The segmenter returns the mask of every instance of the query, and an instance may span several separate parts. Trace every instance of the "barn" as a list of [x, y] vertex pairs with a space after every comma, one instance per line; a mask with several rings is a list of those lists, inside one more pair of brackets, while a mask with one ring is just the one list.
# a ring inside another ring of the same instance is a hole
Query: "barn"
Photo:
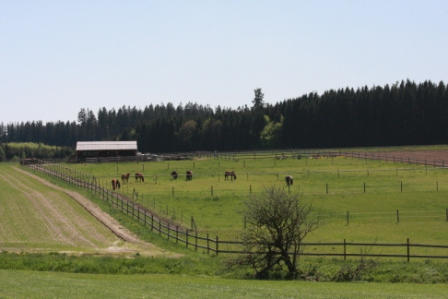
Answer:
[[138, 150], [137, 145], [137, 141], [78, 141], [76, 145], [76, 153], [78, 161], [83, 161], [89, 158], [119, 157], [125, 157], [136, 156]]

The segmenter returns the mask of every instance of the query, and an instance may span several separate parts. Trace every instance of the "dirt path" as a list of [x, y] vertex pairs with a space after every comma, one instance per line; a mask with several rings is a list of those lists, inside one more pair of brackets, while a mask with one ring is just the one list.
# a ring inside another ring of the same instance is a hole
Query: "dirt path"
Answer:
[[[121, 226], [121, 224], [95, 204], [85, 197], [77, 192], [66, 189], [49, 182], [42, 178], [16, 167], [12, 168], [24, 175], [26, 175], [51, 188], [63, 192], [73, 199], [78, 203], [87, 211], [105, 226], [114, 234], [119, 238], [127, 242], [138, 245], [150, 251], [152, 251], [158, 255], [164, 251], [150, 243], [143, 241], [127, 229]], [[180, 255], [164, 252], [170, 256], [175, 257]], [[117, 250], [117, 248], [112, 246], [111, 251]]]

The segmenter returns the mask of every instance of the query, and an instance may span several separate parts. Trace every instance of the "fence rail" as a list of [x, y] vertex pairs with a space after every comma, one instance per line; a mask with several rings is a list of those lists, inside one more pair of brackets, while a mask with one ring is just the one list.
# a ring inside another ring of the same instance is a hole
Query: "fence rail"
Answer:
[[[29, 166], [34, 171], [50, 177], [56, 178], [78, 187], [88, 190], [124, 213], [134, 218], [149, 230], [162, 236], [167, 239], [197, 251], [200, 249], [207, 253], [222, 254], [260, 254], [263, 252], [250, 252], [246, 251], [244, 242], [235, 240], [220, 240], [218, 236], [212, 237], [202, 234], [197, 230], [191, 230], [182, 225], [171, 220], [163, 217], [147, 208], [142, 206], [131, 199], [117, 192], [108, 189], [104, 186], [97, 183], [95, 177], [85, 175], [79, 172], [73, 174], [72, 170], [59, 164], [47, 164], [43, 161], [33, 160], [33, 163], [22, 163]], [[345, 261], [349, 257], [401, 258], [406, 258], [408, 262], [412, 258], [439, 259], [448, 259], [448, 245], [440, 245], [413, 243], [412, 244], [408, 238], [405, 243], [377, 243], [347, 242], [344, 238], [344, 242], [305, 242], [301, 243], [302, 250], [298, 255], [305, 256], [334, 257], [343, 257]], [[402, 253], [358, 253], [348, 252], [350, 248], [360, 248], [358, 247], [379, 248], [389, 248], [393, 247], [403, 249]], [[444, 254], [435, 255], [423, 254], [411, 254], [412, 248], [426, 248], [442, 250]], [[311, 247], [317, 248], [330, 246], [340, 248], [339, 252], [311, 252], [305, 250]]]

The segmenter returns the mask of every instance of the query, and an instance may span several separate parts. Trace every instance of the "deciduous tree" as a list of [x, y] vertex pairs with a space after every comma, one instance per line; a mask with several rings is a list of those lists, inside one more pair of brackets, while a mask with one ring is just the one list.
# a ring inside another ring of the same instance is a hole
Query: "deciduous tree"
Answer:
[[298, 275], [298, 264], [300, 253], [302, 249], [301, 245], [306, 236], [317, 227], [317, 220], [311, 216], [311, 206], [305, 204], [299, 200], [298, 194], [289, 194], [283, 188], [277, 187], [269, 187], [260, 195], [252, 198], [246, 202], [246, 208], [245, 213], [247, 224], [247, 228], [243, 236], [245, 249], [248, 254], [242, 258], [242, 262], [252, 266], [256, 272], [256, 277], [261, 278], [267, 278], [276, 265], [286, 268], [288, 278], [295, 279]]

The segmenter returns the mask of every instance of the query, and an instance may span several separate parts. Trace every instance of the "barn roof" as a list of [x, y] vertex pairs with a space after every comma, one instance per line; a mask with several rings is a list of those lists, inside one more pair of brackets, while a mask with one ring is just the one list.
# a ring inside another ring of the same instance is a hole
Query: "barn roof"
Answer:
[[98, 151], [102, 150], [119, 151], [123, 150], [130, 151], [134, 150], [137, 151], [137, 141], [78, 141], [76, 147], [76, 151]]

